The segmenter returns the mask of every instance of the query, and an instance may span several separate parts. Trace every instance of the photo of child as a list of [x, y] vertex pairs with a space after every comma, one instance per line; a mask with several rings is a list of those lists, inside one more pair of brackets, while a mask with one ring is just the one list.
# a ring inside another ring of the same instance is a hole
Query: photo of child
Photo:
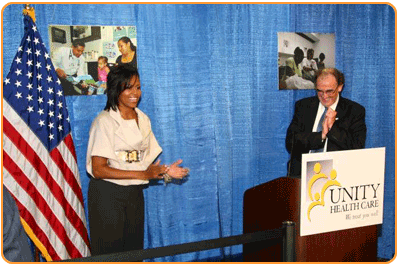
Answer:
[[108, 58], [104, 56], [100, 56], [98, 59], [98, 80], [96, 84], [98, 85], [97, 94], [102, 94], [105, 92], [107, 84], [107, 76], [110, 70], [110, 69], [108, 66]]

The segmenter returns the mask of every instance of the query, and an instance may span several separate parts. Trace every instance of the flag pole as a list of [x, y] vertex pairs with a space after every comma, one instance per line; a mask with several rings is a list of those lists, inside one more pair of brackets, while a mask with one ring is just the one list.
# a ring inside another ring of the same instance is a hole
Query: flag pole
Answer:
[[[35, 12], [34, 7], [33, 7], [29, 4], [24, 4], [23, 15], [27, 15], [31, 17], [33, 22], [36, 23]], [[36, 262], [40, 262], [40, 252], [36, 245], [32, 242], [34, 249], [34, 261]]]
[[[35, 11], [33, 7], [29, 4], [24, 4], [23, 15], [27, 15], [31, 17], [34, 23], [36, 22], [35, 13]], [[40, 255], [39, 250], [36, 245], [32, 242], [33, 243], [34, 251], [34, 261], [36, 262], [40, 262]]]
[[[34, 8], [29, 4], [24, 4], [23, 15], [27, 15], [31, 17], [33, 22], [36, 23], [35, 12]], [[34, 251], [34, 261], [36, 262], [40, 262], [40, 255], [39, 250], [36, 245], [32, 242], [33, 243]]]
[[[23, 15], [27, 15], [31, 17], [33, 22], [36, 23], [35, 12], [34, 8], [29, 4], [24, 4]], [[32, 242], [33, 243], [34, 251], [34, 261], [36, 262], [40, 262], [40, 252], [36, 245]]]
[[23, 15], [29, 15], [32, 19], [34, 23], [36, 23], [35, 12], [34, 8], [29, 4], [24, 4]]

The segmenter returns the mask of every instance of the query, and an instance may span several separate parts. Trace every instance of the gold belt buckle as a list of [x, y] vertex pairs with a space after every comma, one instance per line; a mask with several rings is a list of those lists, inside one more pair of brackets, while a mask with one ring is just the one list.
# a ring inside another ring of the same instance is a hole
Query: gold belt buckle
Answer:
[[140, 151], [135, 150], [127, 151], [129, 150], [125, 151], [126, 153], [126, 162], [130, 163], [135, 162], [139, 162], [140, 160]]

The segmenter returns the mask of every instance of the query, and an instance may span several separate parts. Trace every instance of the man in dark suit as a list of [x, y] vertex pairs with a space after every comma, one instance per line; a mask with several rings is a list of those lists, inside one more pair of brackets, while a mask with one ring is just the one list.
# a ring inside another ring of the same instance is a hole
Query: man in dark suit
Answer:
[[288, 170], [289, 176], [298, 177], [301, 175], [302, 154], [307, 153], [357, 149], [364, 148], [366, 136], [365, 112], [365, 108], [357, 103], [339, 96], [344, 86], [344, 75], [335, 68], [321, 70], [317, 73], [315, 85], [317, 96], [303, 99], [296, 102], [294, 115], [290, 125], [287, 130], [286, 143], [286, 147], [291, 157], [288, 163]]
[[3, 210], [2, 208], [3, 216], [3, 255], [5, 259], [11, 262], [33, 262], [34, 260], [33, 254], [25, 231], [21, 224], [19, 212], [17, 205], [14, 199], [6, 187], [3, 184]]

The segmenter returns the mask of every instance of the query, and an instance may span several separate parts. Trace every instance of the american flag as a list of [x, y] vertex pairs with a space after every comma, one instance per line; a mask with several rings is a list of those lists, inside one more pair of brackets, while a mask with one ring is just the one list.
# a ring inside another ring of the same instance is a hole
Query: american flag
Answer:
[[10, 71], [3, 83], [3, 183], [15, 198], [20, 211], [21, 220], [26, 232], [47, 261], [53, 261], [90, 256], [90, 248], [85, 216], [83, 200], [75, 150], [71, 134], [69, 119], [62, 87], [55, 71], [49, 55], [31, 17], [24, 15], [25, 33], [12, 64]]

